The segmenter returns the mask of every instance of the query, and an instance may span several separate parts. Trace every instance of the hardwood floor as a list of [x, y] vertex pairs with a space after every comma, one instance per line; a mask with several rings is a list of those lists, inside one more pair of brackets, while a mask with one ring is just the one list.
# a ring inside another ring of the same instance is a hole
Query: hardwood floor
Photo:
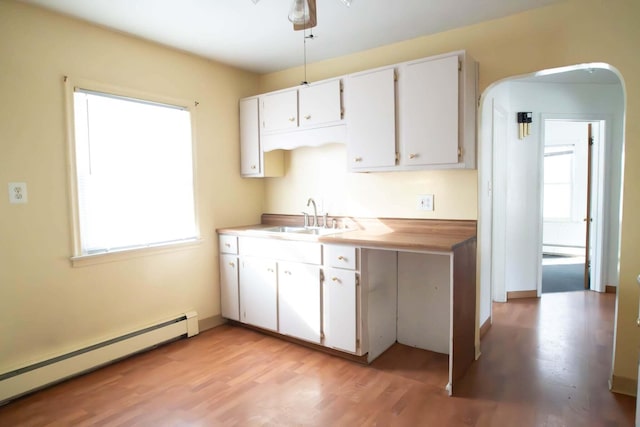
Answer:
[[636, 399], [608, 392], [607, 383], [610, 368], [615, 295], [586, 292], [545, 294], [541, 299], [525, 299], [494, 305], [494, 320], [482, 343], [482, 356], [458, 384], [459, 397], [447, 397], [444, 389], [447, 379], [447, 356], [414, 349], [397, 344], [369, 366], [361, 365], [239, 327], [223, 326], [187, 340], [178, 341], [17, 400], [0, 408], [0, 426], [128, 425], [161, 426], [265, 425], [270, 426], [308, 425], [313, 426], [565, 426], [632, 426]]

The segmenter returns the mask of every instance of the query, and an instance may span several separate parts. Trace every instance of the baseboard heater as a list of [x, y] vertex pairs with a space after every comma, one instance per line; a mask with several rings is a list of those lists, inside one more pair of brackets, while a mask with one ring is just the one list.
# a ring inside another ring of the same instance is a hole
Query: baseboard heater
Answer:
[[75, 376], [98, 368], [123, 358], [175, 339], [192, 336], [198, 334], [198, 320], [196, 311], [192, 311], [122, 335], [64, 354], [4, 373], [0, 374], [0, 405], [23, 395]]

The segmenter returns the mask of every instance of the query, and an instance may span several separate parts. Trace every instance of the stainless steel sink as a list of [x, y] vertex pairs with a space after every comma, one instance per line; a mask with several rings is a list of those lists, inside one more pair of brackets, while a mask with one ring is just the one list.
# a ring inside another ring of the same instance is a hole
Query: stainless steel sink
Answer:
[[345, 231], [341, 229], [336, 229], [317, 227], [307, 227], [285, 226], [274, 226], [260, 229], [260, 231], [271, 233], [293, 233], [297, 234], [320, 235], [326, 235], [338, 233]]

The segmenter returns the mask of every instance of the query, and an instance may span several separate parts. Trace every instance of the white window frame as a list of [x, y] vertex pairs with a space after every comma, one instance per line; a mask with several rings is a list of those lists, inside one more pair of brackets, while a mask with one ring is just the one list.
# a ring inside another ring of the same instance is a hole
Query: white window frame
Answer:
[[[188, 249], [201, 244], [197, 195], [197, 187], [195, 115], [196, 102], [159, 95], [82, 79], [71, 79], [65, 75], [64, 79], [65, 89], [65, 100], [67, 113], [68, 161], [68, 181], [70, 192], [70, 225], [72, 237], [72, 254], [70, 258], [73, 267], [78, 267], [161, 253], [178, 250]], [[82, 250], [76, 160], [75, 121], [74, 94], [77, 87], [84, 90], [112, 95], [116, 97], [128, 98], [183, 108], [190, 113], [191, 127], [192, 168], [193, 174], [194, 207], [195, 236], [193, 239], [148, 245], [92, 254], [83, 254]]]

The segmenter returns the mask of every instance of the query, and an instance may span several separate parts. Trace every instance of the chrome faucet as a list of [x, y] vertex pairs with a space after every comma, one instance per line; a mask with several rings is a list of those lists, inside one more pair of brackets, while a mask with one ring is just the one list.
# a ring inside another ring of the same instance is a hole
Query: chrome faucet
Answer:
[[317, 209], [316, 204], [313, 198], [309, 198], [307, 203], [307, 207], [311, 204], [313, 204], [313, 210], [314, 212], [313, 217], [313, 221], [312, 226], [314, 227], [318, 227], [318, 222]]

